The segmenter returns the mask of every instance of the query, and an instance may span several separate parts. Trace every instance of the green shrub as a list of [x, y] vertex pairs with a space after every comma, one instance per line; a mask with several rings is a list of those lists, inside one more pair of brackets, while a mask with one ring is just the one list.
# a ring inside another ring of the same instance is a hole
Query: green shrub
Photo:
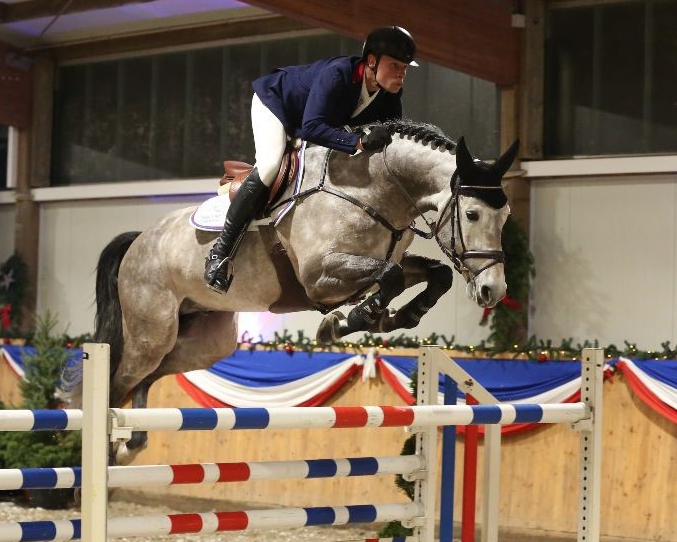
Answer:
[[[70, 355], [63, 347], [60, 337], [52, 334], [57, 322], [56, 317], [48, 312], [42, 317], [38, 317], [36, 323], [36, 331], [33, 342], [36, 352], [32, 354], [24, 353], [25, 377], [19, 384], [23, 399], [18, 409], [52, 409], [62, 407], [55, 395], [61, 369]], [[0, 437], [0, 465], [4, 464], [5, 468], [56, 467], [73, 467], [81, 464], [81, 437], [79, 431], [37, 431], [35, 432], [12, 432], [2, 433]]]

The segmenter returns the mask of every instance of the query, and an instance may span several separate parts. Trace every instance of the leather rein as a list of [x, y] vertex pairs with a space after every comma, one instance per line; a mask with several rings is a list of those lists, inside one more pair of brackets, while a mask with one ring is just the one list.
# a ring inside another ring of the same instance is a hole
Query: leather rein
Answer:
[[[314, 193], [324, 192], [345, 200], [360, 208], [374, 220], [382, 225], [391, 232], [391, 241], [385, 258], [386, 262], [391, 258], [397, 243], [408, 229], [413, 231], [417, 235], [426, 239], [434, 238], [441, 249], [451, 260], [455, 269], [467, 279], [473, 280], [481, 273], [487, 269], [499, 263], [504, 263], [505, 256], [503, 251], [475, 249], [471, 250], [467, 249], [463, 235], [460, 219], [459, 197], [461, 188], [468, 188], [476, 190], [486, 190], [503, 189], [499, 186], [462, 186], [458, 170], [455, 170], [450, 181], [451, 195], [439, 215], [438, 223], [433, 223], [428, 220], [402, 184], [398, 175], [393, 172], [388, 165], [386, 153], [387, 145], [382, 152], [385, 168], [408, 199], [428, 228], [428, 232], [418, 229], [413, 221], [407, 228], [399, 229], [394, 226], [374, 208], [339, 190], [325, 185], [327, 171], [332, 149], [327, 149], [322, 169], [320, 183], [316, 186], [300, 192], [277, 204], [276, 207], [303, 199]], [[440, 228], [444, 217], [447, 212], [451, 212], [451, 240], [449, 248], [444, 245], [439, 237]], [[471, 259], [488, 259], [488, 263], [476, 270], [467, 266], [466, 261]], [[456, 231], [462, 248], [460, 253], [456, 250]]]
[[[463, 234], [460, 218], [460, 204], [459, 197], [461, 188], [467, 188], [477, 190], [489, 190], [502, 189], [501, 185], [495, 186], [481, 186], [461, 185], [461, 180], [457, 168], [453, 173], [450, 182], [451, 195], [440, 212], [437, 223], [433, 223], [428, 220], [403, 186], [398, 175], [391, 170], [387, 163], [386, 146], [383, 151], [383, 161], [388, 172], [394, 179], [424, 222], [430, 231], [426, 233], [413, 227], [413, 222], [410, 228], [418, 235], [427, 239], [435, 238], [438, 245], [446, 256], [450, 258], [456, 270], [468, 280], [473, 280], [482, 272], [499, 263], [505, 263], [505, 255], [503, 250], [487, 250], [477, 249], [469, 250], [466, 245]], [[451, 212], [451, 232], [450, 247], [445, 247], [439, 237], [439, 233], [446, 212]], [[466, 265], [466, 261], [472, 259], [488, 259], [488, 263], [478, 269], [474, 270]], [[460, 253], [456, 250], [456, 231], [462, 248]]]
[[391, 241], [384, 260], [388, 261], [391, 258], [397, 243], [402, 239], [404, 232], [411, 228], [415, 233], [421, 233], [411, 225], [406, 228], [399, 229], [394, 226], [374, 208], [362, 202], [358, 199], [346, 193], [331, 187], [325, 185], [327, 171], [332, 149], [327, 149], [322, 169], [321, 178], [318, 185], [298, 193], [283, 201], [278, 203], [275, 208], [286, 204], [291, 201], [295, 202], [316, 193], [323, 192], [345, 200], [360, 208], [374, 220], [382, 225], [391, 232]]

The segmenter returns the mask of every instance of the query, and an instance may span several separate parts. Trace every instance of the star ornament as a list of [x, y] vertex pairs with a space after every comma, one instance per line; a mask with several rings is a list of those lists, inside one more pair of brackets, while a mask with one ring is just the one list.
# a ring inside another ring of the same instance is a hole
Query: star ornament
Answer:
[[9, 291], [10, 286], [15, 280], [13, 274], [14, 269], [12, 269], [7, 273], [3, 274], [0, 278], [0, 288], [4, 289], [5, 291]]

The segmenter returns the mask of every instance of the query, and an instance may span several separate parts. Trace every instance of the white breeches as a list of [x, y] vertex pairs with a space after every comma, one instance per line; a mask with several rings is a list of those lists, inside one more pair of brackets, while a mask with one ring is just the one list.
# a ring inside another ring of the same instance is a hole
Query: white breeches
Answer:
[[252, 100], [251, 115], [254, 141], [256, 150], [255, 159], [255, 164], [261, 180], [266, 186], [270, 187], [274, 181], [278, 172], [287, 141], [287, 135], [281, 122], [261, 101], [255, 93]]

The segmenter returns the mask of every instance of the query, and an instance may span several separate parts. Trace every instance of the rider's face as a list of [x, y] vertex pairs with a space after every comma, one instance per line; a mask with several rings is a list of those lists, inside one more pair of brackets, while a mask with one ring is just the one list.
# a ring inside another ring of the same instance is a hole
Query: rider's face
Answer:
[[400, 91], [402, 87], [408, 66], [408, 64], [397, 60], [385, 54], [381, 56], [377, 71], [376, 79], [381, 87], [388, 92], [392, 93], [396, 93]]

